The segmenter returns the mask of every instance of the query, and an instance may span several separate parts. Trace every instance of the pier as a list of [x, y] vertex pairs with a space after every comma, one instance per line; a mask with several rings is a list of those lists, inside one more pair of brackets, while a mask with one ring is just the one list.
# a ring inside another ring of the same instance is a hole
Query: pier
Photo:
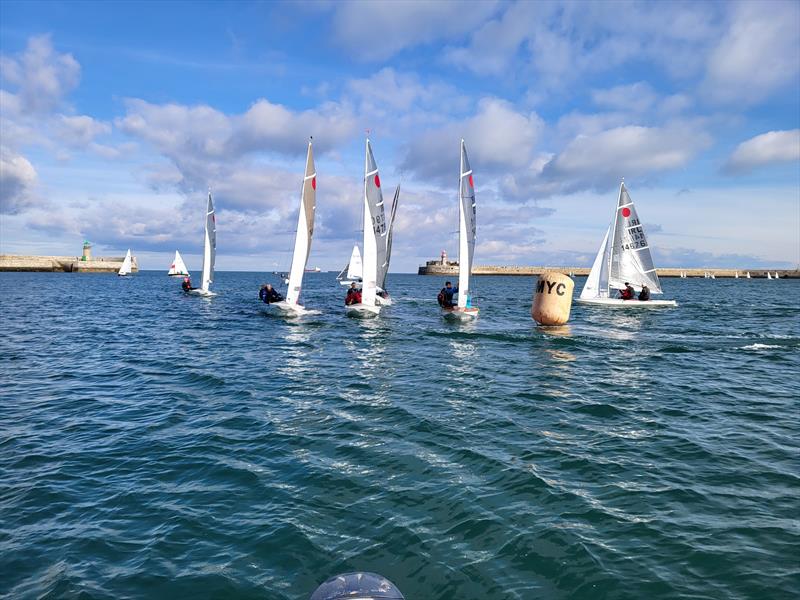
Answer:
[[[13, 255], [0, 255], [0, 272], [64, 272], [87, 273], [117, 273], [124, 262], [124, 257], [93, 257], [91, 253], [91, 246], [90, 242], [85, 242], [83, 248], [82, 256], [55, 256]], [[132, 257], [132, 272], [138, 272], [138, 265], [136, 257]]]

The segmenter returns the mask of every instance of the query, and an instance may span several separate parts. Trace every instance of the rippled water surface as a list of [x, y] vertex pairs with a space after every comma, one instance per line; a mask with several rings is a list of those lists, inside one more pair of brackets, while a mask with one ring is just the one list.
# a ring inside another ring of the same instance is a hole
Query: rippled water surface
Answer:
[[665, 280], [667, 295], [680, 301], [677, 309], [640, 312], [575, 307], [567, 330], [537, 329], [529, 315], [533, 278], [477, 278], [481, 318], [473, 324], [449, 324], [440, 318], [435, 301], [441, 279], [390, 275], [395, 304], [371, 322], [348, 319], [341, 308], [343, 293], [330, 273], [307, 276], [306, 302], [323, 313], [295, 323], [266, 315], [256, 299], [261, 274], [217, 273], [216, 298], [185, 297], [163, 273], [145, 272], [126, 280], [108, 275], [0, 273], [0, 596], [14, 598], [228, 598], [305, 600], [326, 577], [347, 570], [371, 570], [387, 575], [410, 600], [597, 598], [797, 598], [800, 587], [800, 280]]

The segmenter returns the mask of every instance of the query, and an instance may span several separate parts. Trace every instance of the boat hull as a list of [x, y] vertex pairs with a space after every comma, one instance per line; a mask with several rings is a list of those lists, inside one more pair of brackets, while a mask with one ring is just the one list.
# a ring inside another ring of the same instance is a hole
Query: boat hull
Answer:
[[288, 317], [296, 317], [305, 315], [313, 312], [308, 310], [304, 307], [298, 304], [288, 303], [285, 301], [279, 301], [281, 302], [271, 303], [266, 305], [266, 308], [277, 315]]
[[191, 294], [205, 297], [209, 297], [216, 296], [217, 294], [209, 290], [205, 290], [198, 288], [190, 290], [187, 293]]
[[619, 308], [633, 308], [637, 309], [660, 308], [677, 307], [677, 302], [673, 300], [655, 300], [639, 301], [638, 299], [626, 300], [611, 298], [578, 298], [575, 303], [586, 305]]
[[451, 308], [442, 308], [442, 315], [446, 320], [459, 321], [466, 321], [474, 319], [479, 315], [479, 308], [475, 307], [464, 308], [460, 307], [453, 307]]
[[359, 303], [360, 304], [355, 304], [346, 306], [345, 311], [347, 316], [357, 318], [372, 318], [377, 316], [380, 312], [380, 306], [370, 306]]
[[390, 306], [394, 303], [393, 302], [390, 296], [385, 297], [385, 298], [381, 296], [376, 296], [376, 305], [379, 306]]

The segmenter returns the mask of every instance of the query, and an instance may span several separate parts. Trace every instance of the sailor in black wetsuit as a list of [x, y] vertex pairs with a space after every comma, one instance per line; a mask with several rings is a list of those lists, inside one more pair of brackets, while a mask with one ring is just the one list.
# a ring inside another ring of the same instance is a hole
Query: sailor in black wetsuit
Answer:
[[270, 284], [264, 284], [261, 288], [259, 294], [259, 298], [265, 303], [269, 304], [279, 302], [283, 300], [283, 296], [276, 291]]
[[458, 292], [458, 288], [453, 288], [451, 282], [447, 281], [444, 288], [440, 291], [437, 297], [437, 301], [442, 308], [451, 308], [455, 305], [453, 301], [453, 295]]
[[620, 290], [620, 299], [625, 300], [630, 300], [634, 299], [635, 289], [627, 282], [625, 282], [626, 289]]
[[182, 283], [182, 288], [184, 292], [188, 292], [194, 289], [191, 284], [191, 281], [189, 277], [185, 277]]
[[641, 301], [646, 301], [650, 300], [650, 291], [647, 285], [646, 284], [642, 284], [642, 288], [638, 296], [638, 300]]

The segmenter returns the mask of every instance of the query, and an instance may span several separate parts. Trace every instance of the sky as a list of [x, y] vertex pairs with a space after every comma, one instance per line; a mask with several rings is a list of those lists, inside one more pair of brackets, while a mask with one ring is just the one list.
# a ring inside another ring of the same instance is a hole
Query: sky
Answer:
[[360, 236], [365, 135], [369, 134], [388, 200], [396, 184], [402, 184], [390, 271], [409, 273], [444, 250], [457, 258], [459, 140], [464, 137], [474, 173], [477, 209], [476, 264], [590, 266], [613, 214], [622, 177], [641, 217], [658, 267], [796, 268], [800, 262], [800, 2], [504, 2], [500, 1], [242, 2], [4, 2], [0, 3], [0, 253], [76, 255], [88, 239], [97, 255], [121, 255], [130, 247], [144, 269], [167, 269], [177, 248], [193, 270], [200, 269], [206, 190], [213, 189], [217, 211], [217, 270], [284, 271], [290, 264], [308, 139], [313, 136], [318, 181], [316, 225], [309, 266], [340, 270]]

